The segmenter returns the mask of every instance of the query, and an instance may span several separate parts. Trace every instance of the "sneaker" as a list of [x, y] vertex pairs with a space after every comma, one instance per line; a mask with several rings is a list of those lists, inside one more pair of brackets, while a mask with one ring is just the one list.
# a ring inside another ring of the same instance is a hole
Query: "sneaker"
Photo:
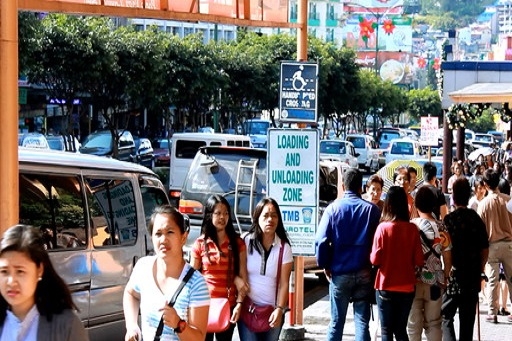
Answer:
[[506, 308], [501, 308], [499, 312], [499, 315], [506, 316], [510, 315], [510, 312], [505, 309]]
[[[494, 323], [498, 323], [497, 316], [498, 315], [486, 315], [485, 320], [488, 322]], [[509, 315], [509, 321], [511, 321], [512, 323], [512, 317], [511, 319]]]

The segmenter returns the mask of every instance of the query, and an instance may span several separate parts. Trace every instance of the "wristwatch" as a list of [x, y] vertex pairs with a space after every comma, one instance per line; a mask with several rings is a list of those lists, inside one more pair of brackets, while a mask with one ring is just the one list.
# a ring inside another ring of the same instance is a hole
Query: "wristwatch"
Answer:
[[178, 334], [182, 333], [186, 328], [187, 324], [186, 320], [180, 319], [176, 327], [175, 329], [174, 327], [174, 332]]

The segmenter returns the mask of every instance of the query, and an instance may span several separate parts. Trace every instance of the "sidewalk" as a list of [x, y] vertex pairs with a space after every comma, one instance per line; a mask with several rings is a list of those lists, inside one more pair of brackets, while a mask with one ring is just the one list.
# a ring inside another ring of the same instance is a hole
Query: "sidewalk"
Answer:
[[[329, 297], [325, 296], [304, 310], [304, 315], [305, 340], [310, 340], [321, 341], [326, 340], [326, 333], [330, 318], [330, 310]], [[490, 323], [485, 321], [486, 309], [486, 304], [480, 303], [480, 340], [485, 341], [502, 341], [511, 339], [512, 331], [512, 323], [508, 323], [505, 316], [498, 316], [498, 324]], [[352, 304], [350, 305], [346, 321], [343, 340], [355, 340], [355, 328], [353, 318]], [[379, 331], [377, 327], [376, 314], [374, 319], [370, 324], [370, 333], [373, 340], [381, 340]], [[474, 340], [478, 340], [477, 325], [477, 321], [475, 321]], [[458, 316], [456, 316], [455, 321], [456, 334], [458, 335]], [[374, 307], [374, 314], [378, 313], [376, 307]], [[422, 340], [427, 340], [424, 336]]]

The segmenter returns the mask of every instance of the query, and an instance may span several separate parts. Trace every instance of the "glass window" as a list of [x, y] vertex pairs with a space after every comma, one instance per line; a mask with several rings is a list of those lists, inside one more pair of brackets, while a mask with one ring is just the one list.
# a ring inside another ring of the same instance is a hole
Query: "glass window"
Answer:
[[89, 206], [92, 229], [92, 237], [94, 246], [99, 247], [111, 245], [132, 245], [136, 242], [138, 233], [137, 226], [137, 213], [134, 194], [132, 184], [129, 180], [88, 178], [86, 179], [87, 189], [87, 199]]
[[331, 154], [345, 154], [346, 152], [346, 148], [345, 143], [341, 142], [333, 141], [322, 141], [320, 144], [320, 153]]
[[391, 153], [394, 154], [402, 154], [413, 155], [414, 153], [414, 149], [412, 144], [411, 143], [403, 142], [397, 142], [393, 144], [391, 148]]
[[48, 250], [57, 249], [70, 249], [85, 248], [88, 240], [84, 211], [84, 205], [81, 187], [78, 178], [73, 176], [46, 175], [25, 173], [19, 175], [20, 211], [20, 223], [30, 225], [40, 229], [45, 240], [45, 245]]
[[346, 140], [351, 141], [355, 148], [365, 148], [365, 138], [361, 137], [350, 137]]
[[176, 157], [178, 158], [193, 159], [195, 156], [199, 148], [206, 145], [206, 142], [202, 141], [177, 140], [176, 143]]

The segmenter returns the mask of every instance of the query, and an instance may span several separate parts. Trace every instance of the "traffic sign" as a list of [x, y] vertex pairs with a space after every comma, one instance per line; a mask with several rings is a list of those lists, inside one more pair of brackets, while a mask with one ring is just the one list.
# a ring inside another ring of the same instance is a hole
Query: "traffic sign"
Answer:
[[422, 145], [427, 146], [437, 146], [439, 142], [438, 141], [438, 130], [439, 132], [438, 123], [438, 117], [426, 116], [428, 117], [421, 117], [421, 130], [420, 141]]
[[292, 251], [293, 255], [315, 255], [315, 241], [318, 212], [319, 142], [319, 131], [315, 129], [269, 129], [268, 140], [267, 169], [267, 194], [279, 203], [285, 228], [291, 240]]
[[281, 62], [281, 69], [280, 92], [280, 101], [279, 105], [280, 113], [280, 120], [284, 122], [317, 122], [317, 91], [318, 69], [318, 64], [314, 63], [294, 62]]

